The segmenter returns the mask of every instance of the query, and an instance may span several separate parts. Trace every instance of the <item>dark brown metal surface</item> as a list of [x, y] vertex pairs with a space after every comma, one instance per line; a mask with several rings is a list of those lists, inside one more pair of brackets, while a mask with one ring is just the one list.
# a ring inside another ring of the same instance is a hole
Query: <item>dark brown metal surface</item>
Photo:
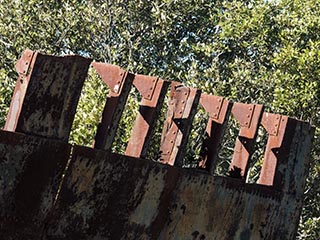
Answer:
[[62, 175], [68, 161], [70, 152], [70, 145], [60, 141], [54, 141], [43, 138], [34, 137], [12, 132], [0, 131], [0, 239], [13, 240], [28, 240], [41, 239], [41, 235], [46, 221], [50, 214], [54, 203]]
[[196, 89], [188, 88], [174, 81], [171, 86], [171, 97], [167, 117], [163, 131], [161, 144], [160, 151], [161, 155], [160, 160], [162, 162], [170, 165], [181, 166], [183, 165], [183, 159], [185, 154], [185, 150], [191, 127], [193, 119], [194, 118], [199, 101], [201, 92]]
[[120, 119], [126, 103], [132, 84], [134, 77], [134, 75], [128, 72], [126, 72], [117, 66], [109, 64], [104, 63], [100, 63], [94, 62], [93, 66], [106, 84], [107, 84], [110, 89], [102, 115], [101, 121], [98, 126], [97, 132], [95, 137], [94, 148], [108, 150], [110, 150], [112, 146]]
[[[53, 215], [45, 230], [47, 239], [184, 239], [234, 239], [261, 239], [270, 240], [295, 239], [297, 223], [292, 219], [293, 215], [297, 220], [298, 209], [301, 203], [301, 199], [281, 191], [277, 191], [270, 187], [253, 184], [247, 184], [240, 180], [223, 177], [214, 177], [202, 171], [192, 171], [158, 163], [76, 146], [74, 150], [72, 159]], [[305, 138], [300, 144], [310, 149], [310, 138]], [[302, 162], [307, 161], [305, 153], [296, 148]], [[308, 136], [308, 127], [304, 127], [304, 137]], [[288, 158], [287, 162], [295, 160]]]
[[66, 142], [68, 139], [81, 91], [91, 60], [78, 56], [73, 56], [57, 57], [45, 55], [26, 50], [16, 65], [19, 76], [11, 103], [5, 127], [5, 130], [20, 132], [38, 136], [48, 137], [54, 139], [58, 139]]
[[165, 97], [169, 84], [169, 82], [159, 79], [152, 77], [141, 75], [135, 75], [134, 84], [142, 94], [143, 98], [140, 104], [139, 111], [132, 131], [130, 137], [126, 150], [125, 155], [144, 158], [146, 157], [148, 147], [151, 140], [154, 128], [155, 122], [159, 113]]
[[201, 154], [202, 159], [199, 163], [199, 167], [207, 169], [211, 173], [213, 173], [215, 169], [217, 163], [218, 153], [224, 131], [226, 127], [228, 118], [231, 112], [232, 103], [222, 97], [211, 95], [205, 94], [201, 94], [200, 103], [209, 114], [209, 117], [206, 129], [204, 142], [202, 147]]
[[[232, 109], [232, 113], [235, 118], [239, 121], [240, 125], [240, 129], [238, 137], [237, 137], [234, 149], [234, 153], [230, 167], [230, 175], [244, 179], [246, 179], [247, 174], [249, 167], [249, 160], [254, 150], [254, 144], [263, 111], [263, 106], [258, 104], [252, 104], [234, 103]], [[239, 176], [236, 175], [239, 171]]]

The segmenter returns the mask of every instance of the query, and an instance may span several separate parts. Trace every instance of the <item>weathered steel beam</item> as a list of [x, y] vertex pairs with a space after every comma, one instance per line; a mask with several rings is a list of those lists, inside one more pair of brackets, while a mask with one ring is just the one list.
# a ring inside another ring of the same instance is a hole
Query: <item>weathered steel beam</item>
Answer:
[[101, 121], [98, 126], [97, 132], [95, 137], [94, 148], [99, 149], [110, 150], [115, 137], [119, 122], [125, 106], [132, 84], [134, 77], [134, 75], [124, 70], [117, 66], [105, 63], [94, 62], [92, 65], [105, 83], [107, 84], [110, 90], [105, 105], [102, 115]]
[[209, 117], [206, 129], [204, 142], [202, 147], [201, 154], [202, 159], [199, 163], [199, 168], [204, 168], [211, 173], [214, 173], [217, 163], [218, 157], [218, 153], [223, 135], [227, 124], [230, 113], [231, 113], [232, 103], [226, 99], [222, 97], [211, 95], [201, 93], [200, 103], [204, 108], [209, 115]]
[[142, 100], [139, 107], [139, 111], [135, 122], [130, 137], [125, 153], [128, 156], [145, 158], [148, 150], [149, 144], [151, 140], [156, 120], [160, 111], [168, 88], [169, 82], [153, 77], [141, 75], [135, 75], [134, 81], [133, 83], [142, 95]]
[[73, 121], [81, 91], [91, 60], [78, 56], [71, 56], [59, 57], [44, 55], [27, 49], [22, 55], [16, 66], [19, 77], [15, 88], [5, 126], [4, 130], [19, 132], [61, 140], [67, 142]]
[[46, 222], [51, 213], [57, 194], [60, 185], [61, 179], [69, 158], [71, 146], [61, 141], [57, 141], [16, 133], [4, 131], [0, 130], [0, 239], [13, 240], [38, 239], [42, 239], [41, 235]]
[[263, 111], [263, 106], [258, 104], [252, 104], [234, 103], [232, 109], [232, 113], [235, 118], [240, 124], [240, 129], [239, 134], [236, 140], [233, 157], [230, 166], [230, 170], [229, 175], [236, 178], [241, 178], [245, 180], [246, 178], [249, 167], [249, 160], [254, 150], [254, 145], [258, 130]]
[[201, 93], [200, 90], [195, 89], [186, 87], [177, 82], [173, 82], [171, 86], [170, 99], [169, 107], [167, 117], [163, 131], [162, 136], [160, 151], [161, 155], [160, 160], [163, 163], [171, 165], [179, 166], [183, 166], [183, 160], [185, 153], [187, 142], [190, 132], [192, 124], [200, 98]]
[[314, 133], [314, 128], [310, 127], [310, 125], [301, 121], [277, 114], [268, 113], [264, 113], [262, 120], [262, 126], [266, 129], [269, 136], [265, 151], [263, 163], [258, 183], [265, 185], [269, 185], [281, 191], [299, 193], [299, 197], [303, 196], [304, 180], [304, 176], [306, 176], [308, 167], [308, 155], [311, 149], [311, 146]]

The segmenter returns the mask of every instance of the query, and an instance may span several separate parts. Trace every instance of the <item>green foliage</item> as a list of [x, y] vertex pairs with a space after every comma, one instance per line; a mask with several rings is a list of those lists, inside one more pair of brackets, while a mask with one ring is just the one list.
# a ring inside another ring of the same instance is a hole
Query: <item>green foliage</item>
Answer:
[[[320, 72], [320, 3], [316, 0], [249, 0], [245, 1], [209, 0], [156, 0], [151, 2], [146, 0], [133, 1], [127, 0], [87, 1], [83, 0], [53, 1], [0, 0], [0, 126], [4, 125], [5, 118], [17, 75], [14, 70], [14, 64], [23, 50], [27, 48], [53, 54], [68, 54], [75, 53], [122, 66], [130, 71], [145, 74], [157, 75], [170, 80], [177, 80], [207, 92], [221, 95], [235, 101], [260, 103], [265, 105], [268, 111], [280, 112], [287, 115], [312, 122], [317, 128], [312, 157], [312, 168], [308, 179], [305, 202], [299, 234], [299, 239], [319, 239], [320, 226], [319, 222], [320, 182], [319, 160], [320, 144], [319, 134], [320, 92], [319, 80]], [[105, 102], [105, 97], [108, 91], [95, 74], [91, 72], [82, 94], [70, 141], [78, 144], [91, 145], [96, 126]], [[139, 98], [138, 93], [132, 92], [120, 129], [114, 151], [123, 152], [131, 127], [137, 107], [136, 102]], [[187, 157], [192, 160], [194, 154], [199, 155], [199, 133], [203, 119], [199, 114], [192, 133], [192, 140]], [[255, 159], [258, 164], [254, 165], [250, 175], [254, 181], [262, 159], [258, 152]], [[221, 156], [226, 162], [230, 160], [228, 149], [232, 148], [232, 143], [226, 141]], [[229, 128], [229, 137], [235, 136], [236, 132], [234, 128]], [[264, 145], [262, 137], [259, 144]], [[154, 137], [159, 140], [159, 134]]]
[[92, 146], [94, 140], [94, 136], [97, 128], [98, 123], [100, 122], [101, 114], [104, 108], [104, 104], [106, 101], [106, 96], [108, 93], [108, 89], [104, 83], [93, 69], [94, 68], [90, 68], [87, 79], [85, 82], [80, 99], [78, 105], [76, 114], [73, 123], [71, 134], [69, 140], [70, 143], [74, 144], [78, 144], [86, 146]]

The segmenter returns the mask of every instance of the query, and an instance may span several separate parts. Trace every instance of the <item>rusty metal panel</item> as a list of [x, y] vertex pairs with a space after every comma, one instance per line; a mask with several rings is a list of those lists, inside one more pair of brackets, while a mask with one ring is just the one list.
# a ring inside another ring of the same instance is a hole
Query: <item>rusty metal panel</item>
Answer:
[[196, 111], [200, 98], [201, 92], [196, 89], [186, 87], [177, 82], [173, 82], [171, 86], [169, 109], [168, 110], [167, 117], [163, 131], [162, 136], [160, 151], [161, 154], [160, 161], [169, 165], [182, 166], [187, 142], [191, 128], [193, 119], [195, 115]]
[[230, 176], [238, 178], [246, 179], [247, 174], [249, 167], [249, 160], [254, 150], [254, 144], [263, 111], [263, 106], [258, 104], [252, 104], [234, 103], [232, 109], [232, 113], [236, 120], [237, 119], [240, 124], [240, 129], [239, 134], [236, 140], [233, 157], [230, 166]]
[[55, 210], [45, 230], [47, 239], [180, 239], [275, 239], [295, 239], [295, 224], [291, 216], [299, 211], [296, 199], [282, 192], [276, 191], [270, 187], [253, 184], [248, 184], [238, 179], [212, 176], [202, 171], [192, 171], [158, 163], [83, 147], [76, 146], [57, 202]]
[[69, 158], [70, 150], [70, 145], [60, 141], [55, 141], [26, 135], [19, 133], [0, 131], [0, 238], [9, 240], [30, 239], [40, 239], [44, 225], [51, 212], [65, 167]]
[[223, 97], [205, 94], [201, 94], [200, 103], [209, 114], [209, 117], [206, 129], [205, 136], [201, 152], [201, 160], [199, 163], [199, 168], [204, 168], [211, 173], [213, 173], [216, 167], [218, 155], [218, 152], [223, 134], [226, 127], [228, 118], [231, 112], [232, 104], [228, 100], [223, 98]]
[[[291, 138], [289, 134], [285, 137], [285, 141], [289, 141], [289, 139], [292, 139], [287, 162], [278, 161], [277, 171], [279, 171], [279, 175], [283, 175], [279, 179], [279, 186], [275, 185], [274, 187], [277, 188], [281, 187], [281, 190], [289, 194], [294, 195], [296, 199], [300, 201], [302, 207], [302, 200], [304, 193], [304, 188], [310, 165], [310, 156], [313, 138], [315, 131], [315, 127], [311, 127], [309, 123], [290, 118], [288, 125], [294, 126], [294, 133], [293, 138]], [[298, 221], [298, 217], [296, 220]]]
[[285, 144], [278, 149], [272, 149], [272, 151], [278, 151], [276, 172], [275, 175], [273, 188], [284, 193], [284, 197], [282, 200], [282, 206], [281, 206], [286, 213], [292, 224], [283, 227], [287, 227], [289, 232], [296, 233], [298, 228], [300, 216], [303, 204], [305, 184], [309, 169], [310, 161], [310, 154], [315, 128], [308, 123], [297, 120], [296, 119], [288, 118], [288, 120], [283, 143]]
[[98, 126], [97, 132], [95, 137], [94, 148], [99, 149], [110, 150], [112, 146], [120, 119], [124, 109], [132, 84], [134, 77], [134, 75], [124, 70], [117, 66], [105, 63], [94, 62], [92, 65], [105, 83], [109, 86], [110, 91], [107, 97], [106, 103], [103, 111], [101, 121]]
[[5, 127], [5, 130], [20, 132], [38, 136], [49, 137], [53, 139], [58, 139], [66, 142], [68, 139], [82, 87], [87, 74], [88, 68], [91, 61], [92, 60], [78, 56], [73, 56], [57, 57], [45, 55], [26, 50], [16, 65], [19, 76], [10, 107]]
[[151, 141], [154, 126], [158, 115], [162, 106], [169, 84], [169, 82], [163, 80], [148, 76], [140, 75], [135, 75], [134, 81], [134, 85], [136, 86], [143, 97], [139, 107], [139, 111], [132, 131], [130, 137], [126, 150], [125, 155], [134, 157], [138, 157], [145, 158], [146, 156], [150, 141]]
[[[7, 130], [27, 132], [27, 134], [0, 131], [0, 239], [16, 240], [29, 239], [112, 239], [242, 239], [295, 239], [303, 201], [304, 188], [309, 166], [309, 157], [314, 131], [310, 124], [284, 116], [265, 113], [262, 118], [263, 107], [259, 105], [234, 103], [231, 112], [241, 125], [230, 170], [240, 169], [239, 179], [213, 176], [209, 172], [179, 168], [171, 165], [182, 166], [185, 149], [192, 122], [200, 96], [200, 90], [185, 87], [176, 82], [172, 83], [171, 98], [163, 134], [161, 147], [163, 164], [104, 151], [110, 149], [116, 129], [135, 76], [118, 67], [102, 63], [94, 63], [94, 67], [109, 87], [110, 91], [96, 139], [96, 147], [104, 150], [75, 146], [70, 157], [70, 145], [66, 144], [77, 103], [90, 60], [76, 56], [52, 57], [26, 50], [16, 66], [19, 76], [6, 125]], [[141, 105], [149, 107], [140, 114], [131, 141], [140, 138], [137, 156], [144, 156], [150, 136], [151, 126], [165, 93], [166, 81], [138, 75], [134, 84], [143, 96]], [[244, 181], [261, 117], [269, 136], [259, 184], [249, 184]], [[211, 116], [206, 130], [210, 138], [221, 138], [221, 130], [212, 128], [225, 124], [231, 105], [228, 101], [220, 97], [204, 95], [200, 102]], [[216, 153], [215, 142], [210, 143], [206, 167]], [[49, 140], [53, 137], [63, 141]], [[213, 169], [214, 163], [208, 169]]]

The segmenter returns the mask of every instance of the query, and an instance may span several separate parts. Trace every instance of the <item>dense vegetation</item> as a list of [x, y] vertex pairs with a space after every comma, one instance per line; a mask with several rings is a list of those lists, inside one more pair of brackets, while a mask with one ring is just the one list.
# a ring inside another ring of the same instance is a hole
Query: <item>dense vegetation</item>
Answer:
[[[169, 80], [179, 80], [187, 85], [199, 88], [206, 92], [221, 95], [235, 101], [263, 103], [269, 111], [278, 112], [311, 122], [317, 129], [312, 156], [313, 167], [309, 177], [304, 208], [299, 231], [299, 239], [320, 239], [320, 164], [319, 160], [320, 144], [319, 136], [320, 118], [320, 4], [318, 0], [248, 0], [244, 1], [212, 0], [157, 0], [153, 1], [141, 0], [136, 1], [124, 0], [91, 1], [73, 0], [66, 1], [42, 0], [0, 0], [0, 126], [3, 127], [16, 76], [13, 65], [22, 51], [27, 48], [53, 54], [64, 54], [75, 53], [122, 66], [133, 72], [160, 76]], [[94, 73], [90, 73], [80, 104], [80, 111], [75, 121], [71, 141], [82, 144], [88, 144], [94, 131], [99, 116], [95, 113], [102, 109], [107, 89], [99, 83]], [[125, 142], [128, 135], [124, 132], [119, 140]], [[133, 103], [129, 103], [127, 112], [136, 107]]]

